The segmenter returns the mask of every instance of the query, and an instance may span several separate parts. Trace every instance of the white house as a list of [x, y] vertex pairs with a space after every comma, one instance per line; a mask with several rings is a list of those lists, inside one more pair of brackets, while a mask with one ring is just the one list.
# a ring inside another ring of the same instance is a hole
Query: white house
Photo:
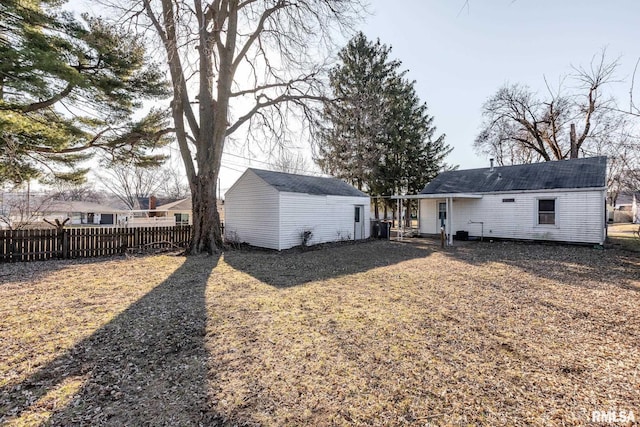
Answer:
[[192, 225], [192, 201], [191, 197], [182, 199], [158, 206], [155, 210], [156, 215], [174, 218], [176, 225]]
[[[191, 197], [185, 198], [158, 206], [154, 211], [159, 216], [175, 217], [175, 225], [193, 225], [192, 201]], [[220, 220], [220, 221], [224, 222], [224, 200], [218, 199], [216, 204]]]
[[606, 157], [593, 157], [540, 163], [443, 172], [427, 185], [419, 195], [406, 197], [419, 199], [419, 230], [421, 234], [439, 234], [444, 225], [449, 244], [457, 232], [468, 232], [469, 237], [500, 238], [603, 244], [606, 237]]
[[308, 245], [336, 241], [365, 239], [369, 237], [370, 201], [367, 195], [339, 179], [300, 175], [254, 169], [248, 169], [225, 194], [225, 238], [250, 244], [255, 246], [281, 250], [301, 245], [306, 234]]
[[128, 211], [117, 209], [107, 206], [91, 202], [77, 201], [52, 201], [41, 207], [42, 217], [51, 221], [55, 219], [62, 221], [69, 217], [69, 225], [112, 226], [126, 220], [128, 215]]

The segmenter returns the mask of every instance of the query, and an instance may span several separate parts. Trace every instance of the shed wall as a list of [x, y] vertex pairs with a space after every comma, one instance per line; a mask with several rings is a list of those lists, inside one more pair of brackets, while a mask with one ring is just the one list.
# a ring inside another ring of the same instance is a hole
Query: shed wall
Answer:
[[354, 240], [354, 206], [359, 205], [363, 206], [364, 216], [364, 238], [368, 238], [370, 234], [370, 201], [368, 197], [329, 196], [281, 192], [280, 197], [280, 249], [287, 249], [301, 244], [301, 233], [307, 230], [312, 231], [312, 237], [308, 244], [316, 244], [344, 240]]
[[247, 171], [226, 194], [225, 201], [225, 236], [255, 246], [275, 249], [279, 249], [278, 229], [279, 225], [279, 192], [250, 171]]
[[[587, 191], [486, 194], [480, 199], [454, 199], [452, 214], [452, 233], [462, 230], [468, 231], [470, 236], [480, 236], [483, 232], [485, 237], [559, 241], [603, 244], [605, 237], [604, 227], [605, 205], [605, 195], [603, 190], [589, 190]], [[421, 203], [420, 218], [420, 232], [426, 234], [438, 234], [437, 218], [438, 202], [444, 202], [444, 199], [422, 199]], [[556, 199], [555, 225], [537, 225], [537, 199]], [[514, 199], [514, 202], [503, 202], [503, 199]], [[485, 223], [470, 223], [469, 221]]]

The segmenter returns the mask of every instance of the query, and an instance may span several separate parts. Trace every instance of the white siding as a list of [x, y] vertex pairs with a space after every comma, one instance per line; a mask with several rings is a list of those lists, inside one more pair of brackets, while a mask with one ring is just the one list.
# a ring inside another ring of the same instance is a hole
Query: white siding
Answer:
[[[469, 221], [484, 223], [484, 236], [487, 237], [559, 241], [603, 244], [604, 240], [604, 217], [605, 213], [604, 190], [590, 190], [587, 191], [507, 193], [499, 194], [484, 194], [481, 199], [453, 199], [452, 233], [461, 230], [469, 231], [470, 236], [480, 236], [482, 225], [469, 223]], [[437, 233], [437, 203], [445, 199], [422, 199], [421, 204], [420, 233], [430, 234]], [[537, 199], [555, 199], [556, 225], [537, 225]], [[502, 199], [515, 199], [515, 202], [503, 202]]]
[[227, 192], [225, 196], [225, 235], [230, 238], [234, 233], [240, 242], [245, 242], [255, 246], [276, 249], [280, 249], [278, 245], [279, 209], [279, 194], [276, 189], [268, 185], [252, 171], [247, 170], [241, 177]]
[[419, 218], [420, 234], [436, 234], [440, 233], [440, 229], [438, 223], [438, 218], [437, 214], [438, 210], [438, 206], [437, 202], [445, 200], [424, 199], [420, 201]]
[[289, 193], [281, 192], [280, 197], [280, 249], [287, 249], [301, 244], [301, 233], [307, 230], [312, 231], [312, 237], [308, 243], [313, 244], [354, 239], [354, 206], [359, 205], [363, 206], [364, 216], [364, 238], [368, 238], [370, 234], [370, 201], [368, 197], [325, 196], [296, 193]]

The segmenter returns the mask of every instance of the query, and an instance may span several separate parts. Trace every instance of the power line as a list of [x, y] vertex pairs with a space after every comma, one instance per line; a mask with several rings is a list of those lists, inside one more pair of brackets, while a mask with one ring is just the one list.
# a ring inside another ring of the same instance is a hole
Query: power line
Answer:
[[[229, 151], [223, 151], [223, 156], [229, 156], [244, 160], [250, 162], [258, 163], [269, 167], [273, 169], [277, 169], [277, 167], [274, 163], [249, 157], [228, 152]], [[240, 170], [235, 169], [232, 167], [226, 165], [228, 164], [238, 167], [250, 167], [250, 165], [242, 164], [226, 161], [222, 166], [228, 169], [233, 170], [237, 172], [245, 172]], [[321, 176], [325, 175], [321, 172], [299, 168], [291, 168], [298, 173], [304, 173], [317, 176]], [[179, 148], [169, 146], [168, 148], [177, 152], [179, 152]]]

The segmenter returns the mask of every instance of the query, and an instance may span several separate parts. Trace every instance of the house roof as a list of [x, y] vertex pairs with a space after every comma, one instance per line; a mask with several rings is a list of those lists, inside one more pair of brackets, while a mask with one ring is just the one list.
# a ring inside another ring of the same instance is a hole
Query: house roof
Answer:
[[633, 192], [625, 191], [620, 193], [619, 193], [616, 200], [616, 206], [627, 205], [632, 205], [635, 197], [636, 200], [640, 200], [640, 192]]
[[249, 169], [271, 186], [282, 192], [303, 193], [317, 195], [327, 195], [344, 196], [367, 197], [367, 195], [347, 183], [336, 178], [318, 177], [263, 170], [250, 168]]
[[487, 168], [451, 171], [441, 173], [422, 190], [421, 194], [472, 193], [483, 193], [515, 191], [561, 189], [601, 188], [606, 186], [606, 157], [596, 157], [546, 162], [540, 163], [494, 167], [493, 171]]
[[155, 210], [180, 211], [188, 211], [192, 210], [192, 200], [190, 196], [186, 198], [177, 200], [172, 202], [157, 206]]
[[60, 213], [68, 213], [72, 212], [89, 213], [125, 213], [126, 211], [91, 202], [79, 201], [54, 201], [43, 206], [43, 212]]

